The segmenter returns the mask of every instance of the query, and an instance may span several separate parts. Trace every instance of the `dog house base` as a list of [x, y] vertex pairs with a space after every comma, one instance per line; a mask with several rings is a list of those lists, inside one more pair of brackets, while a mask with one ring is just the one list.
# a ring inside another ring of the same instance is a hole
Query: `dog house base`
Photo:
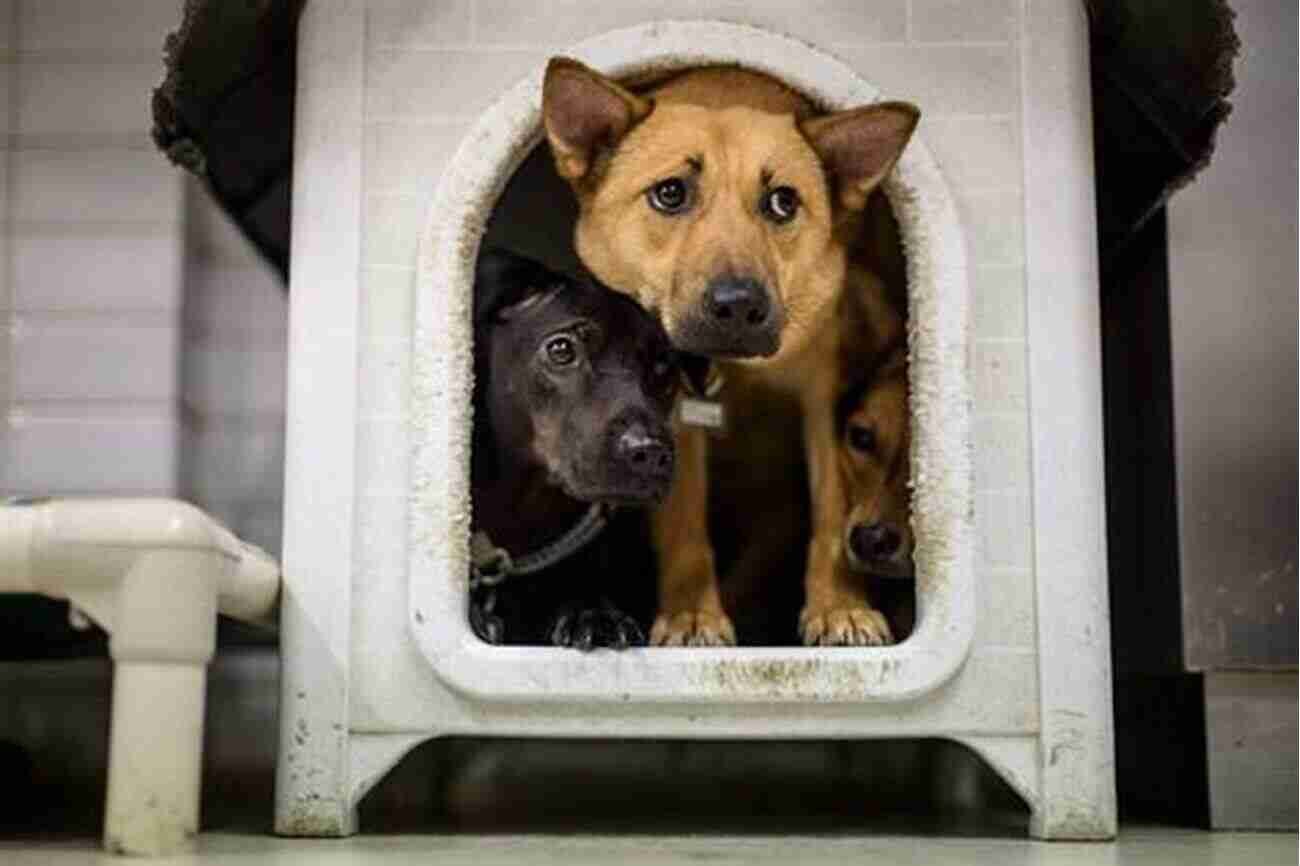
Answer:
[[[348, 741], [351, 765], [345, 791], [336, 793], [316, 791], [285, 809], [277, 819], [277, 832], [285, 836], [345, 837], [358, 832], [357, 808], [362, 798], [413, 749], [434, 737], [422, 734], [353, 734]], [[1030, 809], [1030, 834], [1039, 839], [1076, 840], [1105, 839], [1114, 835], [1113, 827], [1107, 824], [1107, 816], [1098, 814], [1085, 804], [1067, 798], [1051, 804], [1041, 798], [1038, 737], [959, 736], [951, 738], [975, 752], [1018, 793]]]
[[[1116, 832], [1104, 546], [1101, 401], [1085, 11], [1072, 0], [1030, 4], [1003, 46], [962, 53], [901, 41], [880, 50], [890, 62], [862, 72], [866, 78], [906, 68], [886, 96], [935, 101], [889, 195], [925, 219], [910, 219], [909, 283], [940, 282], [952, 296], [914, 293], [913, 371], [918, 389], [952, 396], [918, 419], [920, 438], [938, 444], [945, 429], [958, 450], [920, 463], [919, 493], [945, 531], [917, 532], [921, 610], [917, 634], [891, 649], [652, 649], [587, 655], [543, 648], [486, 647], [471, 640], [463, 615], [467, 474], [467, 344], [434, 323], [469, 323], [464, 264], [472, 261], [486, 212], [463, 213], [465, 202], [488, 202], [536, 141], [540, 72], [551, 46], [538, 49], [534, 71], [477, 122], [464, 114], [467, 79], [429, 87], [444, 63], [480, 63], [495, 71], [505, 57], [468, 38], [443, 46], [424, 24], [438, 4], [316, 0], [304, 9], [299, 33], [283, 590], [281, 748], [277, 780], [277, 832], [338, 837], [356, 831], [356, 804], [417, 743], [436, 737], [948, 739], [969, 745], [1020, 793], [1042, 838], [1108, 838]], [[656, 22], [656, 4], [592, 4], [605, 15], [652, 23], [606, 34], [563, 51], [607, 72], [622, 74], [659, 63], [740, 62], [778, 75], [832, 106], [878, 97], [853, 70], [872, 64], [870, 51], [852, 68], [797, 40], [722, 22]], [[998, 188], [980, 187], [991, 175], [961, 162], [967, 150], [945, 147], [949, 161], [935, 160], [924, 143], [957, 130], [1011, 131], [1020, 154]], [[948, 88], [1007, 80], [977, 108], [943, 104]], [[944, 64], [994, 55], [1017, 76], [968, 77]], [[451, 158], [432, 205], [414, 167]], [[973, 437], [980, 474], [971, 497], [968, 419], [993, 434]], [[979, 305], [972, 337], [966, 330], [966, 259]], [[986, 304], [1007, 302], [997, 333], [985, 332]], [[394, 142], [426, 136], [404, 164]], [[989, 468], [1025, 464], [990, 487]], [[847, 23], [862, 4], [843, 3]]]

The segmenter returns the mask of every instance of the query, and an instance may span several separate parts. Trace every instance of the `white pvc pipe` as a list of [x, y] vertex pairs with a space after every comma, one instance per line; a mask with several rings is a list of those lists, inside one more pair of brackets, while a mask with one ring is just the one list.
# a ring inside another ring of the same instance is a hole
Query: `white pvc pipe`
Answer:
[[118, 661], [114, 665], [113, 701], [107, 798], [105, 812], [104, 845], [111, 852], [138, 855], [160, 855], [188, 850], [198, 829], [201, 771], [201, 750], [205, 696], [206, 665]]
[[54, 499], [27, 505], [0, 505], [0, 592], [37, 592], [78, 602], [78, 595], [114, 587], [141, 553], [166, 549], [212, 554], [216, 559], [197, 558], [201, 571], [217, 590], [221, 613], [249, 621], [266, 621], [273, 613], [279, 587], [278, 563], [256, 547], [244, 543], [201, 510], [185, 502], [167, 499]]
[[33, 592], [68, 600], [108, 630], [115, 674], [104, 844], [118, 853], [163, 854], [185, 849], [197, 831], [206, 666], [215, 652], [216, 612], [255, 622], [270, 622], [279, 591], [279, 567], [265, 552], [244, 543], [197, 508], [173, 499], [84, 499], [0, 506], [0, 592]]

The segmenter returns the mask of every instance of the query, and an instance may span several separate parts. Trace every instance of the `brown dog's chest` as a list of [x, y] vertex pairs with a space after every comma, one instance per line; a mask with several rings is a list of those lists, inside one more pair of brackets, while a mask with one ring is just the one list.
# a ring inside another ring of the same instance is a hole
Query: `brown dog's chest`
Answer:
[[744, 486], [762, 485], [770, 477], [785, 477], [788, 473], [788, 465], [803, 461], [801, 409], [796, 393], [755, 382], [739, 382], [729, 378], [724, 385], [719, 397], [725, 408], [727, 424], [724, 434], [710, 438], [710, 475], [736, 476], [736, 484]]
[[797, 640], [796, 615], [802, 604], [803, 553], [809, 525], [809, 500], [801, 406], [794, 392], [751, 382], [730, 382], [722, 390], [729, 419], [726, 435], [709, 439], [709, 528], [724, 604], [745, 644], [783, 644]]

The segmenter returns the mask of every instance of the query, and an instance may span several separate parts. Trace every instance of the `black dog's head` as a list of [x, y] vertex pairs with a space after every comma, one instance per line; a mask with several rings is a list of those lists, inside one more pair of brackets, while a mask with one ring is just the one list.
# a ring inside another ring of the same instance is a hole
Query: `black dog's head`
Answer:
[[559, 274], [532, 260], [502, 251], [485, 251], [479, 258], [475, 290], [475, 335], [477, 424], [488, 424], [499, 461], [516, 467], [535, 465], [545, 470], [551, 482], [576, 499], [592, 502], [647, 503], [663, 498], [672, 478], [674, 451], [669, 419], [680, 376], [677, 360], [659, 323], [629, 299], [592, 282]]

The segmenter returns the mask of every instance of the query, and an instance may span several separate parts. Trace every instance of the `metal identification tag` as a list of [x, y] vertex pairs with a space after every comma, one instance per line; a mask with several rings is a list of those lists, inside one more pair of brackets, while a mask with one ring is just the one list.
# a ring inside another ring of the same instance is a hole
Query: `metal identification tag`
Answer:
[[705, 429], [717, 435], [722, 435], [726, 429], [726, 414], [724, 405], [719, 401], [682, 396], [679, 402], [680, 421], [683, 425]]

